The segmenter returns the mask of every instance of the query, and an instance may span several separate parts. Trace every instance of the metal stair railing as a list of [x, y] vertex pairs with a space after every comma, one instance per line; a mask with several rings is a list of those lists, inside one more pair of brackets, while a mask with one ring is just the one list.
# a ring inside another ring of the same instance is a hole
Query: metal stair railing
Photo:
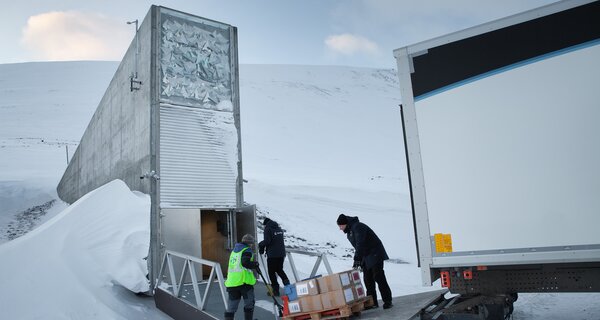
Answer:
[[317, 257], [316, 261], [310, 274], [309, 279], [315, 276], [322, 261], [328, 273], [329, 274], [333, 274], [331, 267], [328, 261], [325, 253], [317, 252], [310, 252], [301, 250], [293, 249], [286, 248], [286, 253], [296, 282], [300, 280], [298, 276], [297, 270], [293, 258], [292, 253]]
[[[191, 279], [191, 284], [193, 288], [196, 305], [191, 304], [198, 309], [204, 311], [206, 306], [212, 284], [215, 283], [215, 276], [219, 287], [223, 303], [226, 310], [228, 307], [228, 301], [225, 287], [223, 274], [219, 263], [191, 256], [177, 252], [166, 250], [157, 279], [155, 289], [160, 289], [169, 294], [183, 301], [190, 302], [183, 299], [181, 294], [185, 283], [186, 276], [189, 275]], [[200, 282], [198, 281], [195, 264], [196, 265], [207, 266], [211, 267], [211, 271], [208, 280]], [[173, 264], [173, 257], [183, 260], [183, 265], [180, 276], [177, 280]], [[202, 296], [200, 292], [199, 283], [206, 283], [206, 287]], [[163, 281], [167, 274], [171, 283], [164, 287]], [[168, 291], [169, 285], [172, 289], [172, 292]], [[168, 274], [163, 273], [168, 271]]]
[[[312, 252], [301, 250], [296, 249], [286, 248], [286, 253], [295, 281], [296, 282], [300, 280], [296, 266], [293, 258], [292, 253], [297, 254], [317, 257], [316, 261], [310, 274], [309, 279], [315, 276], [318, 270], [321, 263], [324, 265], [328, 274], [333, 274], [331, 267], [327, 259], [327, 255], [325, 253], [317, 252]], [[260, 257], [260, 264], [265, 272], [267, 272], [263, 274], [269, 274], [264, 260], [263, 255], [259, 255]]]

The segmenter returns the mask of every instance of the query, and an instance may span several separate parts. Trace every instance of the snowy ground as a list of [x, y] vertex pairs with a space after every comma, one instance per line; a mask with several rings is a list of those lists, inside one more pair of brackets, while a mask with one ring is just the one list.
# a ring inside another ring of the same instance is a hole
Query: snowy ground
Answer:
[[[2, 319], [162, 319], [164, 315], [153, 308], [152, 301], [135, 295], [125, 288], [140, 289], [145, 276], [140, 269], [146, 229], [138, 220], [147, 205], [144, 195], [133, 193], [117, 182], [105, 186], [82, 202], [68, 208], [56, 196], [55, 187], [66, 166], [67, 150], [72, 154], [117, 65], [112, 62], [63, 62], [0, 65], [0, 275], [0, 313]], [[401, 295], [433, 289], [421, 286], [420, 273], [417, 267], [399, 115], [399, 88], [394, 71], [341, 67], [245, 65], [240, 69], [243, 157], [246, 201], [257, 205], [260, 217], [267, 216], [279, 222], [287, 232], [288, 244], [328, 253], [330, 263], [336, 272], [351, 267], [351, 247], [334, 222], [338, 214], [357, 215], [379, 234], [391, 258], [385, 267], [394, 295]], [[600, 319], [600, 294], [522, 294], [516, 304], [514, 319]], [[311, 270], [314, 259], [297, 257], [296, 262], [305, 275]], [[40, 301], [32, 308], [31, 301]]]

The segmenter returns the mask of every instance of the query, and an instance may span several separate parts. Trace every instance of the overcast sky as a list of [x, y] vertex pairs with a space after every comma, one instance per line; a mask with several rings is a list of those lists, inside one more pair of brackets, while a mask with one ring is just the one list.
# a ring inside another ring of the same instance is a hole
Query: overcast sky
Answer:
[[120, 60], [134, 35], [134, 27], [125, 23], [130, 20], [143, 19], [152, 4], [160, 5], [229, 24], [238, 27], [240, 64], [274, 64], [341, 65], [386, 68], [395, 68], [392, 50], [405, 46], [551, 3], [556, 0], [424, 0], [414, 1], [392, 0], [170, 0], [163, 1], [131, 0], [0, 0], [2, 7], [0, 14], [0, 63], [11, 63], [33, 61], [78, 60]]

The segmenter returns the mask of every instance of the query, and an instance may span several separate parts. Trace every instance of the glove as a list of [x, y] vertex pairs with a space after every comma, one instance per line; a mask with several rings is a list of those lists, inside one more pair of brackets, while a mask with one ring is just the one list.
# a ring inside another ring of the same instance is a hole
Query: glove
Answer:
[[264, 248], [260, 248], [259, 250], [259, 254], [262, 254], [260, 255], [264, 254]]
[[361, 261], [355, 260], [353, 264], [353, 267], [351, 268], [356, 269], [360, 269], [361, 267]]
[[265, 250], [265, 247], [262, 241], [261, 242], [260, 244], [259, 242], [259, 254], [262, 254], [260, 255], [264, 254]]

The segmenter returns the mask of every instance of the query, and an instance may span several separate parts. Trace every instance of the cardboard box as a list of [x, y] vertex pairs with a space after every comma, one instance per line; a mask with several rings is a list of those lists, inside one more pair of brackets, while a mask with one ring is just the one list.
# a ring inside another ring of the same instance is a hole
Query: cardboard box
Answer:
[[316, 279], [309, 279], [311, 280], [306, 280], [297, 282], [295, 285], [298, 298], [305, 296], [312, 295], [316, 295], [320, 294], [318, 284]]
[[321, 295], [308, 295], [301, 297], [295, 301], [291, 301], [288, 303], [288, 307], [290, 314], [299, 313], [303, 313], [323, 310], [323, 306], [321, 300]]
[[328, 292], [320, 294], [323, 310], [328, 310], [338, 308], [342, 306], [346, 305], [356, 300], [355, 292], [353, 287], [348, 287], [343, 289]]
[[340, 290], [353, 284], [352, 275], [347, 271], [329, 275], [318, 278], [318, 282], [319, 288], [321, 293], [330, 292]]
[[318, 311], [323, 309], [321, 299], [319, 295], [318, 294], [316, 295], [306, 296], [299, 299], [301, 303], [301, 306], [303, 310], [303, 312], [307, 312]]
[[341, 282], [338, 274], [333, 274], [331, 275], [324, 276], [322, 277], [317, 279], [319, 287], [321, 293], [324, 293], [338, 290], [342, 289]]
[[337, 308], [346, 304], [346, 302], [344, 298], [344, 296], [341, 292], [341, 290], [337, 290], [339, 291], [334, 291], [323, 293], [319, 296], [321, 296], [322, 305], [324, 310], [328, 310]]

